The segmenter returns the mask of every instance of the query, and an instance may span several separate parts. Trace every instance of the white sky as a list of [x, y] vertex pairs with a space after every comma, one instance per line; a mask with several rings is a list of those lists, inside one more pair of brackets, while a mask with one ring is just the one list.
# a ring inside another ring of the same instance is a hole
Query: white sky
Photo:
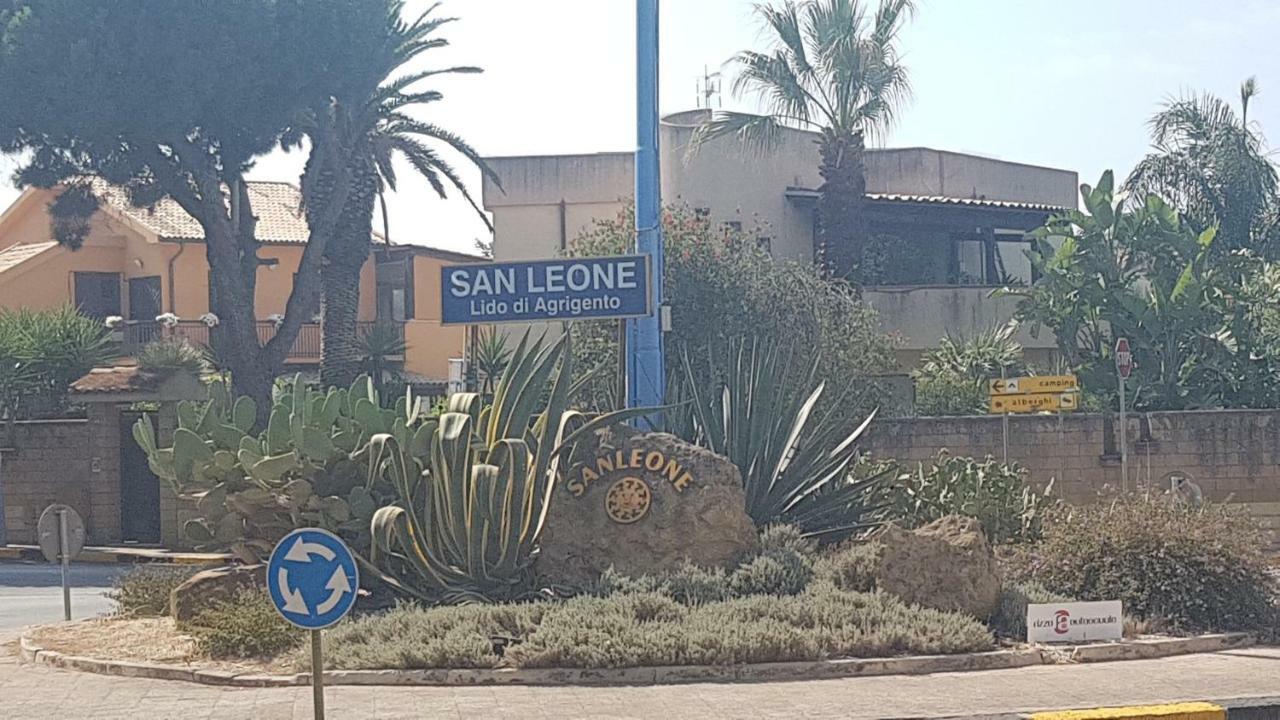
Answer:
[[[1280, 53], [1275, 48], [1280, 2], [1262, 0], [919, 0], [920, 11], [901, 39], [915, 95], [884, 144], [894, 146], [924, 145], [1076, 170], [1090, 184], [1108, 167], [1123, 175], [1147, 149], [1146, 119], [1173, 93], [1208, 90], [1235, 101], [1240, 80], [1256, 74], [1264, 91], [1249, 113], [1265, 128], [1280, 134]], [[446, 96], [422, 116], [460, 133], [485, 155], [545, 154], [626, 150], [634, 147], [634, 0], [446, 0], [442, 12], [461, 18], [443, 32], [453, 45], [425, 54], [423, 65], [476, 64], [485, 68], [485, 74], [446, 78], [435, 84]], [[663, 0], [662, 5], [661, 112], [692, 109], [704, 65], [714, 70], [739, 50], [764, 46], [749, 0]], [[441, 202], [405, 167], [399, 192], [390, 198], [393, 239], [465, 251], [488, 232], [460, 197]], [[302, 159], [296, 154], [264, 157], [255, 177], [297, 181]], [[725, 95], [724, 106], [752, 111], [754, 103]], [[0, 187], [0, 204], [7, 205], [17, 193], [7, 185]], [[478, 173], [467, 170], [474, 192], [479, 193]], [[426, 7], [426, 0], [411, 0], [410, 12]]]

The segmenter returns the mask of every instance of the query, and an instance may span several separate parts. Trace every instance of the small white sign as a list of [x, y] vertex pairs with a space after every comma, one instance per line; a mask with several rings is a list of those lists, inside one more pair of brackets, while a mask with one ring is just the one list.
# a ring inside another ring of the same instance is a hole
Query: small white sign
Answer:
[[1030, 604], [1027, 611], [1027, 636], [1029, 642], [1073, 642], [1103, 640], [1121, 640], [1123, 633], [1123, 622], [1122, 605], [1121, 601], [1103, 601], [1099, 602], [1080, 602], [1053, 604]]

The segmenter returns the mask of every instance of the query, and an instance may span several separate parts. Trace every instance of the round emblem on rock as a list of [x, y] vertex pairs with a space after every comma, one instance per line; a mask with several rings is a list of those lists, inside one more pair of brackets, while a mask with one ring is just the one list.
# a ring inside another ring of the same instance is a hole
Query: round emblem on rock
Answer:
[[645, 516], [649, 509], [651, 501], [651, 493], [647, 483], [635, 477], [624, 477], [613, 484], [609, 489], [605, 497], [605, 508], [610, 519], [620, 524], [628, 524], [636, 522]]

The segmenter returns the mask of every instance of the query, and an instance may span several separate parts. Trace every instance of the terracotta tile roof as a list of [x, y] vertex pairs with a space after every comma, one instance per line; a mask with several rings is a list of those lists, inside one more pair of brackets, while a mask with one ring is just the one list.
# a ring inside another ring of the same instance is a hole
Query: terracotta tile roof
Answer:
[[56, 247], [58, 243], [50, 241], [41, 243], [19, 244], [0, 250], [0, 272], [7, 270], [52, 248]]
[[154, 389], [163, 378], [153, 373], [148, 373], [135, 366], [97, 367], [71, 384], [72, 393], [97, 393], [120, 392]]
[[873, 193], [867, 193], [866, 197], [871, 200], [894, 202], [940, 205], [954, 205], [1006, 209], [1051, 212], [1063, 210], [1062, 206], [1039, 203], [971, 198], [957, 198], [936, 196]]
[[[1057, 212], [1067, 208], [1051, 204], [978, 198], [959, 198], [942, 196], [881, 193], [868, 193], [864, 196], [869, 200], [896, 203], [966, 206], [970, 207], [1045, 212]], [[794, 199], [816, 200], [821, 194], [818, 189], [791, 186], [786, 188], [785, 196]]]
[[[308, 227], [301, 211], [301, 193], [294, 185], [282, 182], [248, 181], [247, 185], [253, 211], [258, 218], [257, 237], [263, 243], [301, 244], [308, 240]], [[96, 177], [92, 182], [95, 191], [110, 207], [164, 239], [203, 240], [202, 227], [174, 201], [166, 197], [150, 209], [133, 206], [122, 189]]]

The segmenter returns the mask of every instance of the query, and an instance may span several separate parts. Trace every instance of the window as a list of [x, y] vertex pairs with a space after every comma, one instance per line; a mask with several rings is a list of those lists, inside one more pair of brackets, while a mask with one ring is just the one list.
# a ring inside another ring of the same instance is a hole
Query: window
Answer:
[[1030, 244], [1022, 230], [999, 230], [983, 231], [954, 236], [957, 263], [955, 283], [963, 285], [997, 286], [1002, 285], [1030, 285], [1034, 280], [1034, 272], [1027, 254]]
[[768, 236], [761, 236], [756, 239], [758, 249], [762, 250], [768, 255], [772, 256], [772, 237]]
[[412, 257], [403, 260], [378, 263], [376, 271], [376, 285], [377, 319], [402, 322], [415, 318], [412, 295]]
[[111, 316], [122, 316], [121, 277], [118, 273], [95, 272], [75, 272], [73, 276], [74, 286], [74, 301], [77, 308], [82, 314], [95, 319], [101, 320]]
[[708, 218], [710, 214], [710, 207], [699, 207], [694, 209], [694, 213], [696, 217], [704, 219]]
[[722, 224], [726, 231], [732, 233], [740, 233], [742, 230], [742, 223], [739, 221], [728, 221]]
[[1022, 231], [1009, 231], [996, 229], [994, 245], [997, 276], [992, 284], [1011, 285], [1030, 285], [1034, 280], [1034, 271], [1027, 253], [1032, 246]]

